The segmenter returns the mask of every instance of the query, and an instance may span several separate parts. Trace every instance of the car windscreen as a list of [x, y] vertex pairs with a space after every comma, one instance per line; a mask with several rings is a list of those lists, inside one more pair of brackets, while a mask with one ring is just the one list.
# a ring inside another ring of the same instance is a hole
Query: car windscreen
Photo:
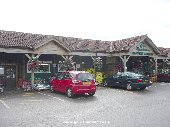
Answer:
[[90, 81], [94, 79], [92, 75], [89, 73], [81, 73], [77, 75], [77, 80], [84, 81]]
[[139, 74], [131, 72], [126, 72], [126, 74], [130, 77], [144, 77], [140, 74]]
[[122, 74], [123, 73], [119, 72], [116, 74], [112, 76], [116, 78], [117, 78], [121, 76]]

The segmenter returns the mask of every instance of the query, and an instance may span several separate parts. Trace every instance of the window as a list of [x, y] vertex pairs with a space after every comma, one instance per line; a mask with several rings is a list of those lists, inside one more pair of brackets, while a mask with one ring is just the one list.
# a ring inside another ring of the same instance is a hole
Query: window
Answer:
[[63, 79], [64, 75], [63, 77], [63, 73], [58, 73], [57, 76], [58, 81], [59, 80]]
[[115, 78], [119, 78], [120, 77], [122, 73], [120, 72], [117, 73], [117, 74], [112, 77]]
[[4, 73], [4, 67], [0, 66], [0, 77], [2, 75], [3, 77]]
[[[35, 73], [51, 73], [50, 70], [50, 64], [42, 64], [37, 68], [36, 69], [34, 72]], [[31, 73], [32, 72], [28, 70], [28, 63], [27, 65], [27, 73]]]
[[93, 80], [93, 76], [89, 73], [80, 73], [79, 75], [78, 73], [77, 80], [84, 81], [89, 81]]
[[64, 76], [64, 79], [70, 79], [72, 76], [68, 73], [67, 72]]

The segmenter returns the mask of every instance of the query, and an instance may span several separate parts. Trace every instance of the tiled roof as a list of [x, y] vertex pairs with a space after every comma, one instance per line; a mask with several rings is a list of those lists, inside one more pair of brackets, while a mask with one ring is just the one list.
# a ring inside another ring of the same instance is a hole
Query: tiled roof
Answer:
[[79, 51], [96, 52], [94, 51], [103, 52], [116, 52], [127, 51], [132, 47], [138, 43], [143, 41], [144, 39], [149, 38], [147, 35], [143, 35], [125, 39], [114, 41], [103, 41], [97, 40], [85, 39], [69, 37], [58, 36], [50, 35], [35, 34], [18, 32], [12, 31], [6, 31], [0, 30], [0, 47], [12, 47], [27, 48], [34, 49], [40, 45], [45, 44], [43, 43], [48, 42], [51, 40], [55, 40], [63, 46], [71, 51]]
[[38, 45], [39, 45], [44, 42], [48, 42], [50, 40], [55, 40], [60, 43], [60, 44], [64, 46], [72, 51], [106, 51], [108, 48], [109, 50], [110, 42], [103, 42], [95, 40], [85, 39], [76, 38], [59, 36], [48, 35], [36, 34], [26, 33], [10, 31], [2, 31], [1, 29], [0, 34], [0, 47], [12, 47], [29, 48], [33, 49]]
[[161, 54], [166, 55], [169, 53], [170, 53], [170, 48], [168, 48], [158, 47], [161, 53]]
[[70, 47], [68, 48], [72, 51], [88, 51], [92, 52], [96, 51], [103, 52], [108, 52], [110, 46], [110, 42], [108, 41], [93, 40], [89, 39], [74, 38], [68, 37], [64, 37], [63, 45], [64, 44], [66, 45], [64, 46]]
[[113, 42], [111, 48], [112, 46], [112, 51], [114, 52], [127, 51], [132, 47], [138, 43], [141, 42], [146, 38], [147, 38], [147, 35], [140, 35], [142, 36], [138, 36], [125, 39], [114, 41]]
[[33, 48], [40, 43], [41, 43], [50, 39], [53, 36], [46, 35], [36, 34], [24, 33], [20, 32], [8, 31], [0, 31], [0, 46], [3, 47], [13, 47], [28, 48]]
[[38, 45], [42, 44], [43, 42], [47, 42], [52, 39], [55, 40], [65, 47], [71, 50], [72, 51], [88, 51], [92, 52], [95, 51], [106, 52], [108, 49], [109, 51], [110, 43], [109, 41], [102, 41], [86, 39], [77, 38], [69, 37], [58, 36], [48, 35], [36, 34], [26, 33], [11, 31], [5, 31], [1, 30], [0, 33], [0, 47], [14, 47], [25, 48], [29, 48], [33, 49]]
[[116, 52], [127, 51], [136, 44], [142, 41], [146, 38], [148, 38], [147, 35], [140, 35], [142, 36], [138, 36], [130, 38], [114, 41], [103, 41], [99, 40], [83, 39], [79, 38], [65, 37], [59, 37], [61, 38], [57, 37], [57, 40], [60, 40], [60, 43], [61, 42], [72, 51], [88, 51], [95, 52], [93, 51], [106, 52]]

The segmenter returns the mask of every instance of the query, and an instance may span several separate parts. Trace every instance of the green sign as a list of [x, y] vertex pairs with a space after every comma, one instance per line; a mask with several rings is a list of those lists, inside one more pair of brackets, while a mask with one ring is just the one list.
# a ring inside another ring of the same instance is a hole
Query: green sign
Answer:
[[153, 53], [140, 52], [132, 52], [132, 54], [139, 55], [153, 55]]
[[141, 42], [140, 45], [136, 46], [136, 50], [139, 51], [149, 51], [151, 50], [147, 49], [145, 44], [143, 43], [145, 42]]
[[136, 50], [133, 52], [132, 53], [132, 54], [137, 55], [144, 55], [149, 56], [150, 54], [150, 56], [154, 54], [152, 53], [151, 53], [149, 49], [148, 49], [146, 44], [143, 42], [140, 43], [140, 44], [136, 46]]

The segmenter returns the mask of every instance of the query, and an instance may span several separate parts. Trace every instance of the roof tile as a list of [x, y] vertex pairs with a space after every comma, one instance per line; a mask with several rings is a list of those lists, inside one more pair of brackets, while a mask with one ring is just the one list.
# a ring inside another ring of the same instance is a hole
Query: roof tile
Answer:
[[[68, 37], [59, 36], [47, 35], [38, 34], [26, 33], [11, 31], [6, 31], [0, 30], [0, 46], [3, 47], [12, 47], [29, 48], [34, 49], [35, 46], [41, 45], [45, 42], [47, 42], [51, 40], [52, 39], [58, 41], [58, 43], [59, 43], [72, 51], [87, 51], [92, 52], [96, 51], [103, 52], [116, 52], [127, 51], [136, 44], [142, 41], [146, 38], [148, 38], [147, 35], [143, 35], [129, 38], [115, 41], [107, 41], [95, 40], [78, 38]], [[170, 52], [170, 48], [164, 49], [166, 48], [162, 48], [160, 49], [162, 53], [166, 53]]]

